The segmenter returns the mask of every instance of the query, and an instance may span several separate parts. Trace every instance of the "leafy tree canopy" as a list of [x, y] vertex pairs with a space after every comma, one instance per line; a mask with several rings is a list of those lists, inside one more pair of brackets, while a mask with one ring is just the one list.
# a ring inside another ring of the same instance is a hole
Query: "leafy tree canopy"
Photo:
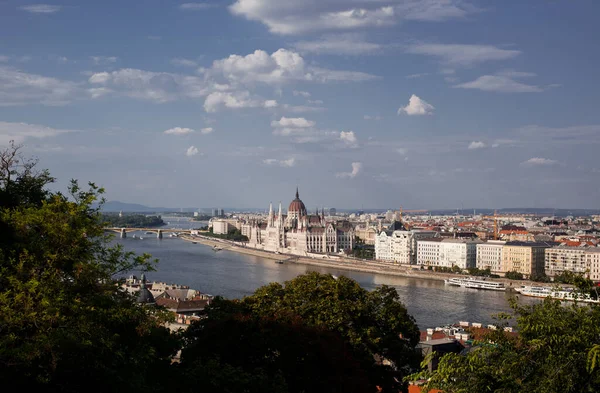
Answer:
[[425, 373], [415, 376], [429, 378], [424, 390], [431, 388], [439, 388], [448, 393], [485, 392], [517, 393], [524, 392], [540, 393], [561, 392], [567, 393], [596, 392], [600, 391], [600, 307], [596, 305], [564, 304], [556, 300], [546, 299], [542, 303], [531, 306], [520, 306], [513, 300], [512, 305], [517, 321], [518, 335], [510, 335], [500, 330], [491, 332], [466, 355], [450, 354], [444, 356], [433, 374]]

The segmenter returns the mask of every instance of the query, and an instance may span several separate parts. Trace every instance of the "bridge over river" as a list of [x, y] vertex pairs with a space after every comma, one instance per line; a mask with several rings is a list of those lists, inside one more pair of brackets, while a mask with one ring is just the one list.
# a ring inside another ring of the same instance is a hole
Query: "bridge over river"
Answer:
[[128, 232], [135, 232], [139, 231], [157, 233], [157, 238], [162, 239], [164, 233], [183, 233], [190, 234], [191, 230], [187, 229], [169, 228], [123, 228], [107, 227], [104, 231], [110, 231], [115, 232], [120, 234], [120, 238], [126, 238]]

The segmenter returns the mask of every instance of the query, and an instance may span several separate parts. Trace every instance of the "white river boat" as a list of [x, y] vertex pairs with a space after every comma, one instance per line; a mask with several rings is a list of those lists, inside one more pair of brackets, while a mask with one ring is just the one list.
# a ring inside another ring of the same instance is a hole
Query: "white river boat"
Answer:
[[469, 288], [489, 290], [504, 291], [507, 289], [502, 282], [488, 281], [484, 279], [478, 279], [471, 277], [466, 278], [453, 278], [444, 280], [447, 285], [459, 286], [465, 288]]
[[528, 296], [542, 298], [551, 297], [560, 300], [577, 301], [595, 303], [600, 303], [600, 301], [591, 298], [589, 294], [582, 294], [572, 289], [555, 287], [533, 286], [523, 286], [519, 288], [515, 288], [515, 291], [525, 296]]

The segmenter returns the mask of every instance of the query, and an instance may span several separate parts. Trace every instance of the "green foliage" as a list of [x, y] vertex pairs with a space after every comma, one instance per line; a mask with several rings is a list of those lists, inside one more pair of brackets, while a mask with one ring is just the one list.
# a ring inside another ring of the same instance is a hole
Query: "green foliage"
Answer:
[[475, 267], [475, 268], [467, 268], [469, 275], [474, 276], [490, 277], [491, 276], [491, 272], [490, 268], [482, 269], [484, 270]]
[[[419, 331], [414, 320], [400, 301], [395, 288], [383, 286], [369, 293], [354, 281], [343, 276], [336, 280], [331, 276], [312, 272], [289, 281], [284, 285], [273, 283], [260, 288], [251, 296], [244, 298], [240, 304], [252, 314], [264, 318], [275, 316], [296, 316], [309, 326], [323, 328], [338, 334], [351, 346], [355, 358], [359, 360], [363, 369], [367, 371], [370, 383], [381, 387], [385, 390], [401, 389], [402, 384], [397, 382], [417, 367], [421, 357], [414, 349], [419, 340]], [[375, 359], [387, 359], [393, 366], [376, 364]]]
[[160, 216], [148, 216], [140, 214], [126, 214], [121, 217], [117, 214], [102, 214], [102, 219], [104, 226], [108, 227], [129, 228], [147, 228], [163, 226], [165, 223]]
[[[361, 240], [361, 243], [355, 243], [355, 247], [352, 250], [350, 254], [351, 256], [362, 259], [366, 259], [373, 260], [375, 257], [375, 249], [373, 245], [366, 245]], [[356, 240], [359, 237], [355, 237]]]
[[211, 226], [208, 232], [202, 233], [202, 236], [204, 236], [222, 239], [241, 242], [246, 242], [249, 240], [247, 236], [243, 235], [239, 229], [235, 228], [230, 229], [227, 234], [214, 234]]
[[514, 280], [523, 280], [524, 278], [523, 274], [519, 272], [515, 271], [510, 271], [505, 274], [505, 276], [506, 278]]
[[450, 354], [442, 358], [436, 371], [429, 375], [425, 389], [438, 388], [448, 393], [459, 392], [482, 392], [486, 391], [508, 393], [529, 392], [536, 393], [559, 392], [571, 393], [600, 391], [600, 375], [597, 371], [598, 357], [600, 353], [600, 307], [587, 305], [573, 304], [565, 305], [556, 300], [546, 299], [542, 303], [531, 306], [520, 306], [513, 299], [511, 303], [517, 320], [518, 336], [509, 335], [501, 330], [491, 332], [466, 355]]
[[529, 279], [532, 281], [538, 282], [547, 283], [551, 281], [549, 277], [544, 273], [540, 273], [542, 274], [535, 274], [531, 275]]
[[152, 263], [148, 256], [137, 257], [118, 248], [107, 248], [108, 237], [104, 234], [99, 212], [91, 207], [104, 190], [91, 183], [86, 191], [72, 180], [68, 195], [48, 192], [45, 188], [52, 179], [46, 171], [36, 172], [32, 162], [2, 159], [18, 156], [18, 147], [12, 146], [0, 154], [0, 223], [2, 230], [0, 254], [0, 383], [4, 386], [18, 386], [22, 389], [77, 392], [92, 389], [110, 392], [137, 389], [153, 390], [159, 370], [168, 366], [178, 342], [159, 324], [167, 318], [161, 311], [139, 307], [129, 295], [120, 290], [113, 279], [114, 275], [133, 269], [151, 269]]
[[308, 327], [301, 319], [285, 315], [264, 317], [242, 312], [235, 301], [215, 300], [213, 311], [209, 311], [209, 317], [191, 326], [184, 334], [187, 345], [182, 352], [180, 368], [183, 382], [177, 387], [177, 391], [192, 392], [200, 391], [253, 392], [368, 392], [368, 381], [365, 373], [353, 356], [350, 348], [339, 335], [320, 327]]

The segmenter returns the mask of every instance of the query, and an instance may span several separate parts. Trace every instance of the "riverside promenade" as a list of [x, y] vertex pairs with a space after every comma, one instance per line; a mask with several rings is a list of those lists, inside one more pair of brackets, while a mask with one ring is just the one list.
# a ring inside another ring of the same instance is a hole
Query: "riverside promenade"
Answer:
[[[325, 255], [321, 258], [313, 257], [307, 257], [290, 254], [276, 253], [247, 247], [228, 240], [212, 238], [200, 235], [196, 236], [183, 235], [179, 237], [186, 241], [193, 242], [213, 247], [218, 247], [224, 250], [251, 255], [276, 261], [284, 261], [284, 263], [292, 263], [359, 272], [432, 280], [443, 281], [450, 278], [457, 277], [464, 277], [464, 275], [449, 273], [442, 273], [419, 269], [415, 266], [410, 266], [394, 264], [376, 261], [370, 261], [334, 255]], [[515, 287], [519, 287], [523, 285], [540, 285], [540, 283], [524, 280], [512, 280], [504, 278], [496, 278], [492, 281], [503, 282], [507, 288]]]

